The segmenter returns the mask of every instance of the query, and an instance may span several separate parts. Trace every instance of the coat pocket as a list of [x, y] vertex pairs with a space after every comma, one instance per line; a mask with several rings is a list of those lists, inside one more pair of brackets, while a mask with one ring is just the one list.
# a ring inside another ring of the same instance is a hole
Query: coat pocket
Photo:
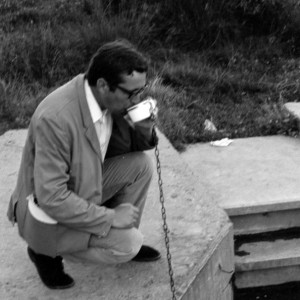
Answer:
[[20, 235], [23, 237], [31, 248], [38, 253], [54, 257], [66, 253], [70, 253], [85, 250], [88, 248], [88, 244], [90, 237], [89, 233], [78, 231], [59, 224], [50, 224], [44, 223], [36, 219], [30, 212], [28, 208], [28, 200], [18, 202], [16, 210]]
[[48, 224], [38, 221], [30, 212], [28, 208], [28, 200], [22, 201], [17, 205], [17, 218], [22, 220], [23, 225], [19, 222], [18, 222], [20, 234], [26, 241], [31, 248], [37, 253], [55, 257], [57, 254], [57, 225], [53, 224]]

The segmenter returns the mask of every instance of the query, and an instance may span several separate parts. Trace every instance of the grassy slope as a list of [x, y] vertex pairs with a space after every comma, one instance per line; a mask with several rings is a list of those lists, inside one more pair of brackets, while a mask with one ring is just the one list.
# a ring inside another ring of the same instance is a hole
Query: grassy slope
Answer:
[[[227, 39], [214, 45], [202, 46], [197, 44], [192, 28], [183, 33], [177, 28], [171, 26], [166, 33], [164, 28], [156, 28], [160, 21], [162, 5], [155, 3], [150, 5], [134, 6], [128, 11], [121, 9], [118, 14], [112, 14], [113, 7], [99, 6], [99, 1], [72, 1], [71, 5], [65, 0], [48, 1], [18, 0], [5, 0], [1, 5], [0, 56], [1, 54], [0, 77], [5, 81], [6, 96], [0, 93], [0, 133], [9, 128], [26, 127], [36, 106], [52, 88], [64, 82], [74, 75], [84, 70], [90, 56], [101, 43], [119, 37], [128, 38], [146, 52], [151, 62], [150, 80], [153, 86], [149, 92], [159, 100], [159, 126], [178, 150], [182, 149], [184, 144], [210, 140], [225, 137], [243, 137], [276, 134], [297, 135], [296, 121], [282, 110], [282, 105], [288, 101], [298, 101], [300, 92], [298, 76], [300, 61], [296, 55], [287, 51], [291, 39], [284, 43], [274, 33], [247, 35], [247, 39], [231, 40]], [[204, 122], [207, 118], [216, 125], [218, 132], [212, 133], [204, 130]], [[219, 26], [216, 35], [208, 33], [212, 36], [225, 36], [219, 33], [228, 33], [227, 25]], [[161, 33], [168, 37], [164, 40], [158, 38]], [[183, 44], [172, 42], [177, 40]]]
[[[259, 59], [257, 55], [246, 56], [245, 51], [234, 48], [234, 52], [224, 53], [219, 57], [220, 61], [214, 60], [214, 65], [209, 61], [207, 51], [202, 57], [197, 54], [195, 56], [191, 55], [181, 63], [172, 64], [162, 71], [163, 82], [171, 85], [176, 92], [175, 98], [169, 97], [165, 102], [165, 114], [162, 120], [172, 139], [178, 143], [192, 143], [200, 141], [207, 141], [228, 136], [232, 138], [279, 134], [287, 134], [293, 136], [297, 134], [297, 121], [283, 110], [283, 103], [290, 101], [298, 101], [299, 97], [298, 74], [299, 59], [291, 59], [278, 56], [273, 58], [273, 62], [269, 62], [269, 56]], [[203, 131], [205, 119], [210, 119], [216, 126], [219, 132], [213, 133]], [[179, 119], [182, 126], [175, 126]]]

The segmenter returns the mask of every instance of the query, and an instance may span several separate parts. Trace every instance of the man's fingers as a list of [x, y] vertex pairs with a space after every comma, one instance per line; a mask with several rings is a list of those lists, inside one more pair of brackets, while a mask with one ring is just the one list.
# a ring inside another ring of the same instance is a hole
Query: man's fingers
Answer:
[[133, 207], [133, 211], [137, 213], [139, 213], [139, 208], [135, 206], [131, 206]]
[[139, 213], [137, 212], [135, 212], [133, 216], [135, 220], [137, 220], [139, 216]]
[[131, 120], [128, 114], [127, 113], [124, 117], [125, 121], [126, 120], [130, 127], [135, 128], [135, 126], [133, 122]]
[[139, 218], [139, 208], [129, 203], [125, 203], [118, 205], [115, 209], [116, 213], [114, 223], [113, 221], [113, 226], [117, 228], [129, 228], [133, 226]]

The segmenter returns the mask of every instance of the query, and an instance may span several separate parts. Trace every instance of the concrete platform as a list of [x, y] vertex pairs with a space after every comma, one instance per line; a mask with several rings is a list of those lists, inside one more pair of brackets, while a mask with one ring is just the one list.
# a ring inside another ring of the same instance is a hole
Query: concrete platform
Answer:
[[299, 182], [300, 174], [300, 139], [283, 136], [269, 136], [267, 137], [259, 137], [240, 139], [236, 139], [227, 147], [213, 147], [209, 143], [190, 145], [181, 155], [192, 169], [199, 183], [207, 187], [216, 203], [227, 211], [230, 217], [237, 216], [275, 211], [300, 209], [300, 186]]
[[[10, 300], [17, 299], [47, 299], [55, 300], [62, 299], [145, 300], [164, 300], [171, 299], [164, 235], [162, 228], [161, 214], [156, 173], [151, 186], [142, 222], [141, 229], [145, 236], [145, 242], [159, 249], [162, 253], [162, 259], [154, 263], [137, 263], [131, 262], [126, 264], [109, 266], [101, 265], [86, 265], [69, 263], [65, 264], [66, 269], [74, 278], [77, 284], [72, 289], [60, 291], [49, 290], [41, 284], [33, 264], [28, 260], [26, 252], [26, 244], [18, 235], [16, 227], [12, 227], [5, 216], [10, 195], [14, 187], [20, 160], [21, 153], [26, 134], [26, 130], [10, 131], [0, 137], [0, 208], [2, 212], [0, 216], [0, 233], [1, 237], [0, 250], [0, 299]], [[233, 249], [232, 226], [225, 212], [215, 205], [206, 189], [192, 175], [190, 170], [164, 136], [160, 134], [159, 147], [165, 198], [171, 250], [177, 299], [188, 300], [232, 300], [231, 279], [234, 267], [233, 256]], [[154, 160], [153, 150], [150, 154]]]
[[[203, 144], [190, 145], [181, 155], [192, 169], [200, 184], [205, 185], [212, 195], [213, 201], [226, 210], [234, 226], [234, 233], [238, 241], [240, 235], [258, 234], [256, 239], [263, 233], [299, 227], [300, 223], [300, 186], [299, 182], [300, 174], [300, 139], [283, 136], [271, 136], [240, 139], [236, 139], [227, 147], [213, 147], [209, 143]], [[300, 281], [300, 239], [294, 238], [287, 238], [271, 241], [248, 242], [239, 247], [239, 253], [235, 257], [235, 286], [239, 289], [276, 285], [292, 281]]]

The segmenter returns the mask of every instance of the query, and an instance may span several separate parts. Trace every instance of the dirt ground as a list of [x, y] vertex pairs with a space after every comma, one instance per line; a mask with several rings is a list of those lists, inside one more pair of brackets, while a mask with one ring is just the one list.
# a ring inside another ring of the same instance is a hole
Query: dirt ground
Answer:
[[[15, 185], [22, 151], [27, 131], [23, 130], [11, 130], [0, 136], [0, 232], [1, 239], [0, 248], [0, 299], [7, 300], [23, 299], [38, 300], [82, 299], [113, 300], [160, 300], [170, 299], [170, 287], [164, 233], [162, 229], [161, 208], [157, 183], [157, 177], [155, 173], [149, 193], [142, 221], [141, 229], [145, 238], [145, 243], [153, 246], [162, 252], [162, 260], [150, 264], [130, 262], [122, 265], [90, 265], [65, 262], [65, 269], [75, 279], [76, 285], [71, 289], [60, 291], [49, 290], [41, 283], [34, 266], [27, 257], [26, 244], [18, 235], [17, 226], [12, 226], [6, 216], [8, 201]], [[196, 181], [171, 145], [163, 136], [159, 136], [160, 140], [160, 154], [165, 195], [167, 216], [174, 274], [178, 295], [182, 295], [188, 287], [208, 258], [208, 250], [223, 226], [229, 222], [225, 212], [204, 199], [207, 196], [199, 194]], [[155, 164], [153, 150], [150, 154]]]

